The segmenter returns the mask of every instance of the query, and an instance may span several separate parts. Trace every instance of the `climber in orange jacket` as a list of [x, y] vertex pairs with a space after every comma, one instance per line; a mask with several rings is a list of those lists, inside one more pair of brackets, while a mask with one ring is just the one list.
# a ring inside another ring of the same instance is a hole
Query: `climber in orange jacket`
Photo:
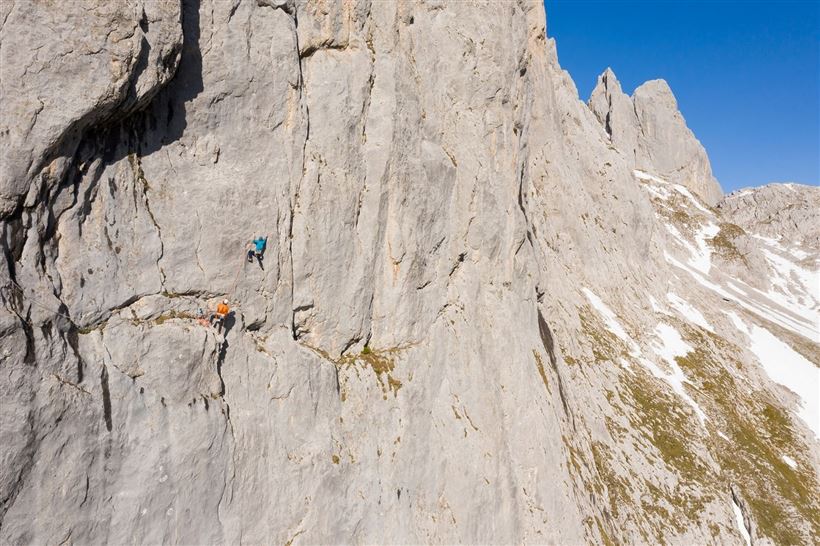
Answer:
[[217, 305], [216, 312], [212, 314], [210, 320], [212, 325], [216, 327], [218, 332], [221, 332], [224, 321], [229, 312], [228, 300], [224, 299], [221, 303]]

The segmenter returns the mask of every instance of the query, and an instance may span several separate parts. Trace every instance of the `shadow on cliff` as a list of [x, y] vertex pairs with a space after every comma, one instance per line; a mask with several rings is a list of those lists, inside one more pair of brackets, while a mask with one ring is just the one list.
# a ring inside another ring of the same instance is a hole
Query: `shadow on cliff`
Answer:
[[[84, 217], [90, 212], [100, 178], [105, 173], [105, 166], [114, 164], [131, 155], [138, 163], [140, 157], [147, 156], [180, 139], [183, 135], [188, 124], [188, 104], [204, 90], [202, 54], [200, 48], [200, 0], [182, 0], [182, 20], [183, 40], [179, 63], [172, 79], [142, 108], [122, 118], [110, 118], [107, 124], [101, 124], [85, 133], [75, 154], [72, 168], [66, 175], [61, 183], [61, 189], [71, 190], [79, 187], [83, 179], [91, 179], [83, 195], [76, 196], [81, 212], [81, 230]], [[134, 80], [146, 69], [151, 45], [144, 41], [145, 46], [142, 50]], [[51, 238], [56, 228], [56, 215], [51, 211], [46, 236]], [[96, 158], [103, 160], [91, 171], [86, 165], [93, 165]]]
[[[74, 192], [74, 203], [70, 206], [79, 208], [79, 228], [81, 236], [85, 218], [90, 214], [100, 180], [106, 173], [106, 167], [127, 158], [132, 160], [136, 182], [142, 174], [139, 158], [161, 150], [165, 146], [182, 138], [188, 123], [189, 103], [204, 91], [203, 62], [200, 46], [200, 0], [182, 0], [181, 22], [183, 35], [179, 62], [173, 77], [159, 91], [137, 110], [130, 110], [137, 107], [136, 85], [143, 72], [150, 69], [151, 45], [145, 37], [131, 79], [132, 88], [117, 111], [83, 130], [74, 150], [71, 165], [60, 182], [55, 194], [46, 201], [45, 190], [41, 190], [49, 213], [43, 240], [54, 238], [61, 213], [54, 210], [54, 204], [60, 192]], [[9, 233], [10, 228], [4, 228], [0, 251], [0, 256], [5, 257], [11, 279], [15, 278], [15, 262], [19, 260], [25, 238], [22, 229], [17, 228], [15, 233]], [[164, 58], [158, 58], [159, 63], [168, 63], [177, 54], [171, 50]], [[143, 31], [148, 33], [148, 20], [139, 22]], [[89, 181], [80, 193], [83, 181]]]
[[[182, 137], [188, 124], [188, 104], [204, 90], [202, 54], [200, 48], [200, 0], [183, 0], [181, 17], [183, 37], [179, 63], [173, 77], [145, 106], [132, 113], [127, 112], [130, 103], [136, 100], [131, 91], [128, 98], [122, 106], [126, 111], [110, 117], [84, 133], [74, 155], [73, 165], [60, 184], [61, 188], [77, 188], [82, 180], [90, 176], [92, 179], [83, 197], [78, 195], [79, 206], [89, 210], [100, 178], [104, 172], [104, 166], [111, 165], [132, 154], [138, 158], [149, 155], [178, 140]], [[132, 80], [135, 82], [147, 67], [151, 45], [145, 39]], [[52, 213], [46, 237], [53, 235], [56, 222]], [[89, 173], [87, 165], [92, 165], [97, 158], [102, 158], [102, 164]]]
[[[200, 33], [200, 0], [182, 0], [182, 21], [183, 41], [179, 64], [173, 78], [150, 100], [146, 106], [100, 132], [85, 143], [88, 147], [84, 155], [101, 155], [105, 164], [112, 164], [133, 153], [140, 157], [149, 155], [178, 140], [182, 137], [188, 124], [188, 104], [204, 90], [202, 53], [199, 45]], [[145, 63], [148, 58], [149, 45], [143, 50]]]
[[202, 53], [200, 47], [200, 0], [183, 0], [182, 9], [183, 46], [180, 61], [175, 75], [165, 88], [151, 101], [150, 105], [133, 120], [133, 128], [137, 135], [136, 150], [139, 156], [149, 155], [159, 150], [164, 146], [176, 141], [182, 137], [187, 126], [187, 104], [194, 99], [204, 90]]
[[222, 373], [222, 369], [229, 346], [227, 337], [229, 332], [236, 323], [235, 312], [231, 312], [225, 317], [222, 332], [222, 341], [219, 346], [219, 350], [216, 363], [216, 370], [220, 380], [220, 396], [224, 396], [225, 392], [225, 385]]
[[[144, 37], [132, 76], [127, 96], [114, 112], [91, 112], [67, 129], [50, 152], [45, 154], [44, 164], [61, 155], [73, 157], [72, 165], [59, 182], [54, 194], [47, 197], [48, 185], [44, 183], [40, 197], [41, 201], [53, 201], [60, 192], [78, 187], [81, 180], [91, 175], [92, 181], [84, 196], [77, 196], [81, 207], [87, 208], [103, 170], [99, 168], [90, 173], [87, 167], [100, 157], [104, 165], [110, 165], [133, 153], [142, 156], [150, 154], [181, 138], [187, 126], [187, 104], [204, 91], [202, 54], [199, 46], [200, 32], [199, 0], [183, 0], [181, 18], [183, 37], [179, 64], [173, 78], [153, 97], [145, 105], [138, 107], [135, 85], [143, 72], [149, 68], [151, 45]], [[18, 260], [25, 240], [24, 230], [17, 229], [3, 237], [2, 250], [7, 262], [11, 276], [15, 277], [14, 262]], [[45, 235], [46, 239], [53, 236], [56, 225], [55, 211], [50, 211]], [[22, 207], [7, 220], [13, 224], [22, 215]], [[148, 22], [143, 20], [139, 24], [146, 33]], [[158, 61], [162, 63], [169, 62], [170, 55]]]

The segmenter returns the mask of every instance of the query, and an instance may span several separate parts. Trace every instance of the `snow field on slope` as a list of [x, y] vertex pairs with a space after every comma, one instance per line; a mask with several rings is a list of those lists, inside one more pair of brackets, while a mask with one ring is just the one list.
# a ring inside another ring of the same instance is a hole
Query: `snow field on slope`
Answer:
[[667, 184], [666, 181], [655, 176], [640, 170], [633, 170], [633, 175], [637, 178], [641, 180], [650, 181], [655, 182], [659, 184]]
[[688, 189], [683, 186], [679, 184], [672, 184], [673, 188], [680, 193], [686, 197], [695, 207], [701, 211], [706, 214], [711, 214], [711, 212], [701, 205], [701, 204]]
[[688, 201], [699, 210], [708, 215], [712, 214], [709, 210], [705, 208], [693, 194], [683, 185], [670, 183], [663, 179], [643, 171], [639, 170], [633, 170], [633, 175], [640, 180], [653, 182], [659, 185], [655, 186], [648, 183], [645, 187], [646, 189], [663, 200], [668, 200], [670, 193], [667, 187], [671, 186], [676, 191], [688, 199]]
[[711, 261], [711, 248], [707, 245], [706, 240], [714, 238], [720, 230], [719, 226], [711, 222], [699, 229], [695, 236], [695, 240], [698, 247], [698, 251], [696, 255], [692, 256], [689, 261], [692, 266], [706, 274], [710, 272], [712, 266]]
[[587, 298], [596, 310], [604, 319], [608, 329], [617, 337], [626, 343], [629, 349], [630, 355], [636, 357], [640, 355], [640, 348], [619, 323], [617, 316], [597, 295], [587, 288], [582, 288], [583, 291]]
[[759, 234], [752, 234], [752, 237], [776, 249], [791, 255], [798, 260], [802, 260], [808, 257], [810, 254], [800, 248], [798, 243], [788, 247], [780, 242], [783, 238], [782, 236], [777, 239], [763, 236]]
[[689, 256], [687, 261], [690, 266], [704, 274], [708, 274], [712, 268], [711, 256], [712, 252], [706, 242], [707, 239], [711, 239], [719, 232], [720, 227], [711, 222], [701, 228], [695, 235], [695, 245], [689, 242], [680, 232], [676, 227], [670, 224], [664, 224], [666, 228], [676, 241], [687, 250]]
[[782, 460], [793, 469], [797, 469], [797, 465], [796, 461], [787, 455], [783, 454], [784, 455], [781, 455]]
[[673, 292], [669, 292], [667, 295], [667, 300], [671, 306], [687, 319], [688, 321], [714, 333], [714, 328], [710, 325], [701, 312], [695, 308], [685, 300]]
[[775, 273], [771, 280], [773, 287], [767, 293], [769, 298], [791, 309], [811, 323], [820, 328], [820, 286], [820, 272], [811, 271], [785, 258], [764, 248], [763, 253]]
[[662, 187], [650, 185], [645, 185], [646, 189], [652, 194], [656, 197], [667, 202], [672, 193]]
[[655, 313], [666, 313], [665, 309], [662, 308], [654, 298], [653, 296], [649, 295], [649, 299], [651, 307]]
[[[750, 297], [748, 292], [736, 286], [730, 282], [725, 288], [705, 278], [700, 272], [681, 262], [664, 250], [664, 256], [667, 262], [674, 266], [687, 272], [700, 285], [725, 299], [736, 303], [748, 311], [817, 343], [820, 335], [815, 325], [796, 314], [793, 316], [778, 310], [774, 307]], [[778, 302], [773, 302], [768, 298], [767, 294], [747, 285], [748, 291], [753, 291], [759, 295], [759, 299], [779, 306]], [[743, 282], [736, 279], [735, 282]]]
[[774, 381], [795, 393], [800, 399], [800, 408], [796, 413], [811, 429], [817, 438], [820, 438], [820, 369], [766, 329], [753, 324], [748, 326], [739, 316], [732, 312], [725, 312], [736, 328], [747, 336], [750, 341], [749, 349], [757, 358], [767, 375]]
[[[772, 281], [774, 286], [766, 293], [737, 280], [745, 288], [729, 283], [725, 286], [721, 286], [707, 279], [712, 269], [712, 251], [707, 242], [719, 233], [720, 227], [710, 220], [698, 229], [694, 236], [694, 244], [683, 235], [674, 224], [664, 223], [665, 228], [688, 255], [685, 260], [686, 266], [665, 251], [667, 262], [685, 270], [700, 284], [724, 298], [736, 302], [749, 311], [816, 342], [820, 342], [820, 272], [811, 271], [793, 261], [763, 248], [764, 255], [775, 273]], [[660, 178], [636, 169], [633, 173], [636, 178], [652, 183], [643, 185], [649, 192], [668, 200], [669, 187], [685, 196], [692, 205], [713, 219], [714, 214], [707, 210], [688, 189], [677, 184], [670, 184]], [[788, 248], [775, 239], [754, 235], [760, 241], [799, 260], [805, 259], [809, 254], [797, 248]], [[670, 304], [693, 323], [704, 327], [705, 319], [696, 317], [690, 310]]]
[[[708, 223], [701, 225], [699, 230], [694, 235], [694, 244], [687, 240], [675, 226], [668, 223], [663, 223], [667, 230], [672, 236], [689, 254], [688, 262], [690, 266], [707, 275], [712, 268], [711, 257], [712, 252], [706, 240], [711, 239], [719, 233], [720, 227], [710, 220]], [[687, 201], [700, 211], [712, 218], [713, 214], [701, 204], [697, 198], [686, 188], [679, 184], [671, 184], [660, 178], [640, 170], [634, 170], [633, 174], [637, 179], [655, 183], [642, 185], [647, 191], [667, 202], [671, 194], [669, 187], [686, 197]], [[673, 211], [672, 207], [667, 207], [665, 207]]]
[[693, 349], [682, 338], [679, 332], [673, 327], [665, 323], [661, 323], [656, 326], [652, 346], [656, 354], [667, 362], [672, 370], [672, 374], [666, 374], [650, 361], [645, 361], [655, 376], [664, 380], [672, 386], [673, 390], [693, 407], [702, 425], [704, 425], [707, 418], [700, 406], [685, 392], [684, 383], [688, 381], [675, 359], [686, 355]]
[[[652, 347], [656, 355], [666, 361], [671, 369], [672, 373], [666, 373], [654, 362], [644, 356], [640, 347], [629, 335], [621, 325], [615, 313], [595, 294], [587, 288], [582, 288], [583, 292], [596, 310], [604, 319], [608, 329], [617, 337], [626, 343], [629, 349], [629, 354], [643, 365], [657, 378], [669, 384], [673, 391], [686, 401], [692, 408], [703, 426], [707, 418], [700, 406], [685, 392], [684, 383], [689, 382], [675, 360], [676, 357], [688, 354], [692, 349], [682, 338], [677, 330], [671, 326], [664, 323], [659, 323], [654, 332]], [[622, 358], [621, 366], [629, 369], [629, 364]]]

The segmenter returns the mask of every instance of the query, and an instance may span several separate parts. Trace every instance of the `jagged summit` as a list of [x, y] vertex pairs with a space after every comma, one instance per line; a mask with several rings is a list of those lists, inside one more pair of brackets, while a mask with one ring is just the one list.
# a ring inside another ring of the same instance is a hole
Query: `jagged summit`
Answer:
[[649, 172], [653, 172], [671, 181], [682, 184], [702, 197], [708, 204], [713, 205], [721, 198], [722, 192], [718, 183], [712, 175], [710, 163], [705, 150], [686, 124], [673, 93], [666, 81], [661, 79], [647, 81], [637, 88], [631, 97], [624, 93], [614, 71], [608, 67], [598, 78], [598, 82], [587, 103], [608, 134], [613, 145], [625, 154], [633, 163], [635, 168]]
[[611, 67], [607, 67], [598, 77], [598, 83], [596, 87], [602, 85], [602, 84], [606, 87], [611, 87], [620, 91], [621, 87], [616, 75], [614, 71]]

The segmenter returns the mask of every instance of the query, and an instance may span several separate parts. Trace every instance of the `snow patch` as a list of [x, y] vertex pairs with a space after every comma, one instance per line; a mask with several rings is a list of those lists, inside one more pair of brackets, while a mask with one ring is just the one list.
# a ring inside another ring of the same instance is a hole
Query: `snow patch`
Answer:
[[662, 200], [668, 200], [671, 194], [667, 189], [661, 186], [645, 185], [646, 189], [652, 194], [656, 197]]
[[[681, 337], [678, 331], [666, 324], [662, 323], [657, 326], [654, 332], [657, 340], [653, 345], [656, 355], [667, 361], [673, 373], [666, 373], [653, 361], [644, 357], [641, 348], [629, 335], [621, 325], [616, 315], [597, 295], [587, 288], [581, 288], [592, 305], [603, 318], [608, 329], [617, 337], [626, 343], [629, 350], [629, 355], [643, 364], [655, 377], [668, 383], [676, 393], [692, 406], [700, 422], [704, 425], [707, 418], [705, 414], [695, 401], [687, 394], [683, 386], [687, 379], [675, 360], [676, 356], [685, 356], [693, 349]], [[620, 365], [628, 369], [630, 364], [624, 359], [620, 359]]]
[[[779, 310], [770, 305], [751, 299], [748, 293], [729, 282], [727, 287], [723, 287], [708, 280], [698, 271], [679, 261], [674, 257], [664, 250], [664, 256], [667, 262], [689, 273], [692, 278], [702, 286], [729, 301], [733, 301], [748, 311], [806, 338], [816, 342], [819, 334], [816, 325], [795, 314], [793, 316], [789, 309]], [[767, 294], [748, 286], [749, 291], [755, 291], [762, 299], [779, 306], [776, 302], [769, 300]]]
[[751, 546], [751, 538], [749, 532], [746, 528], [742, 512], [740, 508], [737, 504], [733, 497], [732, 502], [737, 526], [747, 546]]
[[673, 184], [673, 188], [680, 193], [689, 199], [690, 202], [698, 209], [703, 212], [707, 214], [711, 214], [712, 213], [700, 204], [700, 203], [688, 189], [683, 186], [679, 184]]
[[744, 289], [740, 287], [739, 287], [729, 280], [727, 283], [726, 281], [726, 286], [736, 292], [744, 296], [748, 297], [748, 292]]
[[633, 175], [637, 178], [641, 180], [651, 181], [655, 182], [659, 184], [667, 184], [666, 181], [643, 171], [637, 170], [633, 170]]
[[697, 254], [690, 258], [689, 262], [691, 266], [707, 275], [711, 269], [711, 249], [707, 244], [705, 240], [714, 238], [720, 230], [719, 226], [710, 222], [701, 228], [695, 235], [695, 239], [698, 249]]
[[654, 333], [657, 339], [653, 344], [653, 348], [656, 354], [667, 362], [672, 370], [670, 374], [665, 373], [657, 366], [646, 358], [642, 360], [656, 377], [667, 382], [677, 394], [692, 406], [702, 425], [704, 425], [707, 418], [704, 412], [694, 400], [685, 392], [684, 383], [688, 381], [674, 358], [687, 355], [693, 349], [682, 338], [677, 330], [668, 324], [660, 323], [656, 328]]
[[654, 297], [650, 295], [649, 298], [650, 304], [653, 311], [657, 313], [663, 313], [665, 314], [666, 312], [664, 308], [660, 307], [657, 301]]
[[583, 291], [587, 298], [599, 314], [603, 317], [607, 327], [614, 335], [626, 343], [630, 350], [630, 354], [636, 356], [641, 352], [638, 346], [621, 325], [616, 315], [597, 295], [587, 288], [582, 288]]
[[785, 454], [781, 456], [782, 460], [793, 469], [797, 469], [797, 465], [796, 461], [787, 455], [785, 455]]
[[688, 321], [701, 327], [711, 332], [715, 332], [713, 328], [708, 322], [700, 311], [695, 308], [686, 301], [674, 293], [671, 292], [667, 294], [667, 299], [672, 307], [685, 317]]
[[817, 438], [820, 438], [820, 369], [766, 329], [753, 324], [749, 326], [733, 312], [725, 312], [737, 329], [748, 336], [750, 340], [749, 350], [754, 353], [766, 373], [772, 380], [794, 392], [800, 399], [799, 409], [796, 414], [811, 428]]
[[787, 251], [791, 254], [798, 260], [802, 260], [806, 259], [809, 255], [810, 254], [806, 252], [801, 249], [797, 248], [791, 248]]
[[664, 323], [660, 323], [655, 330], [655, 336], [659, 339], [660, 343], [654, 344], [656, 354], [666, 360], [671, 364], [675, 364], [675, 357], [680, 356], [686, 356], [693, 348], [685, 342], [678, 331], [673, 327]]
[[696, 247], [695, 247], [685, 239], [678, 229], [674, 225], [668, 224], [664, 224], [668, 232], [672, 235], [674, 239], [692, 253], [696, 253], [697, 251]]
[[688, 199], [689, 202], [699, 210], [708, 215], [712, 214], [709, 210], [704, 207], [700, 202], [685, 186], [678, 184], [672, 184], [661, 178], [640, 170], [633, 170], [633, 175], [638, 179], [647, 182], [653, 182], [657, 185], [648, 184], [644, 186], [650, 193], [663, 200], [668, 200], [671, 195], [671, 191], [667, 188], [670, 187]]
[[718, 233], [720, 228], [716, 224], [710, 223], [702, 227], [695, 235], [695, 244], [690, 243], [680, 232], [676, 227], [670, 224], [664, 224], [667, 230], [679, 244], [685, 248], [689, 255], [687, 262], [691, 267], [704, 274], [709, 274], [712, 265], [711, 260], [712, 249], [707, 245], [706, 240], [712, 238]]
[[774, 286], [767, 294], [769, 298], [788, 308], [815, 325], [820, 332], [820, 301], [820, 272], [811, 271], [767, 249], [763, 249], [762, 253], [774, 271], [771, 281]]
[[782, 248], [779, 242], [779, 238], [777, 239], [767, 237], [757, 234], [753, 234], [752, 236], [757, 239], [767, 244], [778, 248]]

